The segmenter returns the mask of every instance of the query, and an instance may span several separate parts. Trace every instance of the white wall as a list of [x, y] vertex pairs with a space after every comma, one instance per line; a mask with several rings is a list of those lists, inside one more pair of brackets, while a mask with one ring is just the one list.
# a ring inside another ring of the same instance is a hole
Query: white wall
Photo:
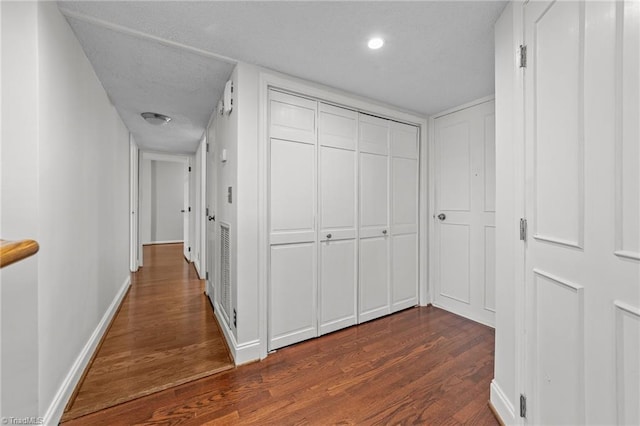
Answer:
[[30, 259], [2, 270], [2, 416], [35, 416], [52, 415], [45, 421], [57, 422], [67, 398], [82, 370], [82, 357], [118, 296], [129, 283], [128, 241], [129, 217], [128, 184], [129, 138], [127, 130], [110, 102], [72, 31], [54, 3], [4, 3], [2, 7], [2, 124], [2, 237], [7, 239], [34, 238], [40, 242], [40, 252]]
[[[231, 114], [220, 115], [215, 110], [208, 131], [207, 139], [216, 141], [215, 145], [210, 146], [210, 154], [213, 160], [213, 169], [208, 181], [208, 185], [215, 185], [215, 192], [217, 199], [215, 203], [217, 207], [215, 226], [226, 225], [230, 227], [230, 237], [231, 263], [230, 267], [231, 295], [231, 307], [237, 309], [236, 300], [238, 284], [237, 278], [238, 260], [241, 256], [237, 252], [237, 236], [238, 224], [237, 219], [238, 175], [237, 152], [239, 130], [238, 105], [236, 104]], [[237, 345], [237, 332], [231, 320], [228, 325], [222, 320], [221, 325], [228, 341], [231, 338], [230, 347], [234, 356]], [[216, 308], [216, 313], [221, 313], [218, 304], [220, 297], [220, 276], [213, 276], [214, 292], [210, 295]], [[230, 78], [234, 81], [234, 91], [237, 91], [238, 79], [238, 68], [235, 68]], [[233, 194], [232, 203], [228, 203], [227, 194], [227, 187], [232, 187]], [[226, 161], [222, 162], [221, 157], [224, 150], [226, 154]], [[220, 244], [219, 240], [213, 243], [217, 248]]]
[[184, 203], [184, 182], [185, 164], [177, 162], [145, 159], [142, 161], [140, 198], [141, 206], [141, 232], [143, 244], [162, 242], [170, 242], [183, 241], [183, 214], [181, 210], [185, 208]]
[[491, 389], [491, 401], [506, 424], [513, 424], [520, 418], [515, 408], [519, 406], [519, 373], [516, 334], [520, 315], [516, 315], [518, 307], [518, 295], [516, 290], [517, 274], [524, 271], [523, 264], [518, 269], [518, 261], [521, 257], [522, 245], [517, 234], [519, 218], [525, 216], [521, 210], [522, 200], [517, 194], [524, 194], [523, 165], [514, 160], [523, 157], [517, 152], [522, 148], [517, 144], [519, 140], [515, 132], [519, 127], [518, 119], [521, 99], [517, 99], [518, 88], [522, 85], [521, 74], [516, 63], [516, 54], [520, 41], [521, 30], [519, 25], [522, 8], [520, 3], [510, 2], [495, 25], [496, 151], [496, 292], [495, 357], [495, 369]]
[[[38, 110], [34, 111], [38, 96], [38, 6], [34, 3], [14, 3], [2, 2], [2, 21], [0, 27], [2, 34], [1, 52], [2, 56], [2, 172], [1, 204], [2, 218], [0, 234], [3, 239], [38, 238], [39, 203], [38, 196]], [[0, 270], [2, 348], [1, 359], [2, 416], [11, 415], [20, 416], [38, 413], [38, 258], [41, 254]]]

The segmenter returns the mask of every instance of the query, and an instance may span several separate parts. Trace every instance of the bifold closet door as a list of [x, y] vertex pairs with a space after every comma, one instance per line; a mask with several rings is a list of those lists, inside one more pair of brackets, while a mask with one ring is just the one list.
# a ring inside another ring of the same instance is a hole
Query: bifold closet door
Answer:
[[390, 313], [390, 262], [389, 229], [389, 142], [390, 121], [380, 118], [359, 114], [359, 173], [360, 195], [359, 250], [359, 322], [367, 321]]
[[392, 257], [391, 280], [391, 311], [394, 312], [414, 306], [418, 304], [418, 161], [418, 127], [395, 122], [391, 122], [391, 224], [391, 247]]
[[269, 112], [270, 130], [269, 148], [270, 158], [270, 194], [270, 268], [269, 291], [269, 350], [275, 349], [317, 336], [317, 250], [315, 217], [317, 209], [316, 196], [316, 134], [317, 102], [270, 90], [270, 108]]
[[357, 212], [357, 159], [356, 155], [357, 137], [357, 112], [320, 103], [319, 111], [318, 141], [319, 147], [319, 211], [320, 215], [319, 250], [319, 334], [324, 334], [356, 324], [357, 262], [356, 226]]

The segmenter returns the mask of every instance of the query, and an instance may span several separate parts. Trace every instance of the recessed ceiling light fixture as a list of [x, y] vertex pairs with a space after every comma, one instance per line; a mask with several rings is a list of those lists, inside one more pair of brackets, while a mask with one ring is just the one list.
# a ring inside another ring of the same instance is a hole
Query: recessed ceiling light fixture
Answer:
[[156, 125], [164, 125], [171, 121], [171, 117], [162, 114], [150, 112], [143, 112], [145, 113], [141, 113], [141, 115], [145, 120], [151, 124]]
[[373, 50], [379, 49], [380, 48], [384, 45], [384, 41], [382, 38], [378, 37], [373, 37], [375, 38], [371, 38], [368, 42], [368, 47]]

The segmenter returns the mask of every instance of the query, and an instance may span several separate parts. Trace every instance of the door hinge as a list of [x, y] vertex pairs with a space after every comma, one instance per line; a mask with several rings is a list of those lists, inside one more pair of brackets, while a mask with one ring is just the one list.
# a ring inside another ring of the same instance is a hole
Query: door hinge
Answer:
[[209, 216], [209, 209], [207, 206], [206, 211], [206, 212], [205, 216]]
[[209, 280], [209, 272], [207, 271], [205, 275], [205, 279], [208, 280]]
[[526, 396], [523, 394], [521, 394], [520, 397], [520, 417], [522, 418], [526, 418]]
[[527, 46], [525, 45], [520, 45], [520, 52], [519, 57], [520, 55], [520, 60], [519, 67], [522, 68], [526, 68], [527, 66]]
[[520, 240], [525, 241], [526, 241], [527, 237], [527, 220], [523, 218], [521, 218], [520, 221], [520, 225], [519, 230]]
[[206, 143], [206, 152], [209, 152], [209, 143]]
[[188, 210], [188, 212], [191, 212], [191, 208], [189, 205]]
[[191, 170], [191, 166], [190, 167], [189, 165], [188, 170], [190, 173], [192, 169]]
[[188, 247], [188, 252], [191, 252], [191, 247]]

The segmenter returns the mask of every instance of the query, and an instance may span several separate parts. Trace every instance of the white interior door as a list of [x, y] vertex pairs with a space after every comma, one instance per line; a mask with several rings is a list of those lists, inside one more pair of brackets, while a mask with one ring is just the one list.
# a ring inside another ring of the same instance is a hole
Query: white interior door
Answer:
[[183, 195], [184, 199], [183, 220], [183, 253], [186, 260], [191, 262], [191, 253], [190, 248], [191, 244], [190, 233], [191, 208], [190, 203], [190, 187], [191, 171], [190, 160], [185, 163], [184, 170], [184, 186]]
[[418, 304], [418, 178], [419, 173], [418, 162], [419, 155], [418, 142], [418, 127], [391, 122], [391, 214], [391, 249], [392, 257], [391, 280], [391, 311], [394, 312], [414, 306]]
[[316, 154], [317, 102], [303, 98], [270, 90], [269, 118], [270, 122], [269, 163], [270, 243], [269, 307], [268, 319], [269, 350], [274, 349], [317, 336], [317, 239], [316, 216], [317, 207]]
[[319, 264], [319, 334], [325, 334], [355, 324], [357, 320], [357, 246], [356, 242], [357, 206], [357, 112], [320, 103], [319, 115], [318, 139], [319, 147], [319, 191], [320, 235]]
[[494, 101], [489, 101], [435, 119], [436, 191], [435, 221], [436, 261], [435, 305], [482, 323], [493, 326], [495, 319], [495, 107]]
[[207, 137], [207, 147], [204, 154], [206, 159], [206, 198], [205, 202], [206, 208], [205, 214], [206, 240], [206, 274], [208, 293], [212, 303], [212, 306], [216, 306], [216, 301], [219, 300], [219, 254], [218, 247], [216, 213], [217, 215], [217, 187], [218, 171], [216, 142], [214, 133], [210, 127]]
[[390, 313], [390, 262], [389, 229], [389, 142], [390, 121], [379, 118], [359, 114], [359, 157], [360, 197], [359, 248], [359, 322], [367, 321]]
[[528, 54], [525, 81], [526, 210], [529, 230], [525, 248], [526, 368], [527, 423], [535, 424], [640, 424], [640, 119], [639, 97], [640, 5], [637, 1], [603, 2], [558, 2], [528, 2], [525, 7], [525, 39]]

